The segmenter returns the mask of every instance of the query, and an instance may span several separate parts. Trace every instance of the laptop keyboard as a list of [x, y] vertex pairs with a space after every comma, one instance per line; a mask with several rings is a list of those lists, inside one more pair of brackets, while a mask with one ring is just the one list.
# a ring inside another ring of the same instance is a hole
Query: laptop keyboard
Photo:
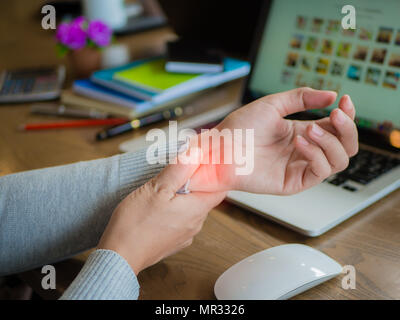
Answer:
[[354, 192], [358, 190], [356, 186], [351, 184], [351, 180], [362, 185], [366, 185], [383, 174], [400, 165], [400, 159], [393, 157], [361, 149], [356, 156], [352, 157], [350, 160], [349, 166], [343, 171], [337, 174], [327, 181], [331, 184], [340, 187], [349, 191]]

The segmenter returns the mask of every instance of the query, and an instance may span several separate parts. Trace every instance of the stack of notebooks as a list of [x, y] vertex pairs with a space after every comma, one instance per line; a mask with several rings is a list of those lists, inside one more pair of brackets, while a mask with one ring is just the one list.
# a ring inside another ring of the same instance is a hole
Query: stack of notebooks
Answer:
[[224, 58], [224, 72], [209, 74], [192, 74], [170, 73], [165, 70], [165, 60], [161, 58], [151, 58], [137, 61], [121, 67], [97, 71], [92, 75], [90, 79], [78, 80], [74, 82], [72, 90], [63, 92], [62, 100], [64, 104], [103, 111], [115, 115], [130, 118], [135, 118], [150, 114], [178, 102], [186, 97], [201, 91], [247, 75], [250, 70], [249, 62], [228, 58]]

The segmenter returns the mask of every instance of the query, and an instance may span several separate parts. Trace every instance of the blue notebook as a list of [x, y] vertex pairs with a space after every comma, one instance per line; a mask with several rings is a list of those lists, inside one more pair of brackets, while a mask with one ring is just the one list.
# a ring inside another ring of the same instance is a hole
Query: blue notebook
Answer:
[[131, 97], [137, 98], [144, 100], [151, 101], [155, 106], [166, 102], [172, 100], [206, 89], [217, 86], [221, 84], [247, 75], [250, 71], [250, 63], [245, 61], [229, 58], [224, 58], [224, 71], [219, 73], [207, 74], [203, 74], [193, 79], [166, 90], [159, 93], [152, 92], [125, 82], [114, 79], [114, 74], [117, 72], [129, 69], [152, 60], [160, 59], [158, 56], [157, 58], [140, 60], [118, 68], [103, 70], [95, 72], [91, 78], [92, 82], [102, 86], [119, 92]]
[[88, 79], [83, 80], [75, 80], [73, 84], [73, 91], [84, 96], [120, 105], [134, 110], [139, 113], [145, 112], [154, 106], [151, 102], [136, 98], [114, 90], [98, 85], [94, 83]]
[[123, 66], [109, 69], [101, 70], [94, 72], [90, 80], [97, 84], [120, 92], [132, 97], [137, 98], [144, 100], [151, 100], [156, 94], [153, 92], [145, 90], [141, 88], [137, 88], [126, 83], [113, 80], [113, 75], [117, 72], [123, 71], [158, 58], [152, 58], [148, 59], [144, 59], [133, 62]]

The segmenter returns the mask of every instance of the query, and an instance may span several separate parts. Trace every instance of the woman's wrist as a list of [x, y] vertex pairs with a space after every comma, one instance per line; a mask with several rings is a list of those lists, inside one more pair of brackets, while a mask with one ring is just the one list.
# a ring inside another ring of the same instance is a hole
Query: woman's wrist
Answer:
[[[233, 137], [229, 129], [221, 130], [217, 127], [210, 130], [205, 131], [191, 138], [188, 144], [188, 149], [192, 149], [196, 148], [201, 150], [201, 166], [195, 173], [191, 179], [189, 189], [192, 191], [226, 191], [235, 189], [234, 160], [235, 162], [233, 151]], [[208, 190], [203, 184], [207, 184], [207, 187], [214, 186], [214, 189]]]

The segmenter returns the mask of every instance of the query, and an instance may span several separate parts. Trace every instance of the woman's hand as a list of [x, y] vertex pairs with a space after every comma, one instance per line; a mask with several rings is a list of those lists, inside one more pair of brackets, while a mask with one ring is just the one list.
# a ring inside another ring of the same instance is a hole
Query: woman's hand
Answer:
[[175, 193], [188, 181], [200, 164], [180, 164], [178, 156], [178, 163], [167, 166], [160, 174], [125, 198], [115, 210], [105, 231], [98, 245], [98, 249], [107, 249], [115, 251], [127, 260], [136, 275], [142, 270], [175, 253], [191, 244], [195, 235], [200, 231], [209, 211], [223, 200], [225, 196], [225, 192], [213, 193], [194, 192], [180, 195]]
[[[329, 117], [316, 121], [292, 121], [283, 118], [290, 114], [310, 109], [324, 108], [332, 104], [336, 98], [336, 92], [316, 90], [309, 88], [301, 88], [267, 96], [257, 100], [243, 107], [232, 113], [220, 124], [216, 128], [220, 131], [224, 129], [232, 130], [237, 129], [254, 129], [254, 166], [252, 174], [240, 176], [235, 174], [236, 164], [203, 164], [192, 178], [189, 190], [206, 191], [239, 190], [257, 193], [286, 195], [299, 192], [318, 184], [331, 175], [346, 168], [350, 157], [356, 154], [358, 150], [358, 139], [357, 130], [354, 122], [355, 108], [349, 96], [345, 95], [339, 100], [339, 108], [332, 111]], [[244, 138], [241, 152], [245, 153], [246, 143]]]

